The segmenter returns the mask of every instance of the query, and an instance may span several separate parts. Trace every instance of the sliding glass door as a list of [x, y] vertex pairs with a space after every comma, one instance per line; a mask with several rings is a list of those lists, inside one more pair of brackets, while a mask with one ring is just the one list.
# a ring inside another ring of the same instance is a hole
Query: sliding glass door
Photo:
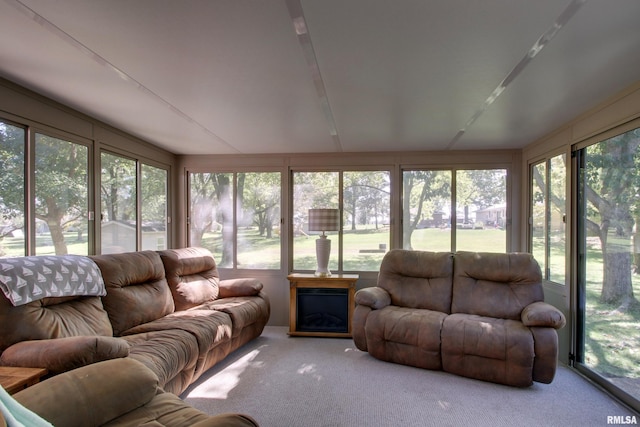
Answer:
[[640, 256], [640, 128], [610, 138], [581, 149], [577, 154], [579, 175], [578, 208], [578, 344], [576, 350], [576, 365], [588, 375], [637, 409], [640, 396]]

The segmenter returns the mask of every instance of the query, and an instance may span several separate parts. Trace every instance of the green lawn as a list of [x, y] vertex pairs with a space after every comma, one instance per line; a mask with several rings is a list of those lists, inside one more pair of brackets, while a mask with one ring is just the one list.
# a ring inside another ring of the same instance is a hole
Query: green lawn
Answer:
[[[585, 343], [586, 364], [604, 376], [612, 378], [618, 377], [635, 378], [640, 378], [640, 311], [636, 308], [624, 313], [616, 311], [617, 307], [600, 303], [600, 295], [602, 287], [603, 267], [601, 250], [590, 250], [588, 256], [586, 292], [585, 329], [586, 330]], [[637, 299], [640, 295], [640, 275], [634, 274], [632, 277], [634, 294]]]

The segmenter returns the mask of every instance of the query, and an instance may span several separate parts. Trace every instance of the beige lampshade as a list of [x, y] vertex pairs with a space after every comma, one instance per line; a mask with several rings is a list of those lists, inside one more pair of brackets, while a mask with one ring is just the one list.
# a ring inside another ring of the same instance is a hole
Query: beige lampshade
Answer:
[[319, 231], [323, 232], [328, 231], [338, 231], [340, 228], [340, 209], [329, 209], [323, 208], [321, 209], [309, 209], [308, 213], [309, 225], [309, 231]]

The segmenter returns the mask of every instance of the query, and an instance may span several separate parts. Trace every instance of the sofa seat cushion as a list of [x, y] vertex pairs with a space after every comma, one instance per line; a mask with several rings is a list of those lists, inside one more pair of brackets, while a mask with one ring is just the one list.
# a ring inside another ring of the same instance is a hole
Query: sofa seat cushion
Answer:
[[532, 373], [535, 353], [533, 336], [530, 330], [519, 321], [486, 317], [464, 314], [452, 314], [444, 320], [441, 337], [442, 341], [442, 361], [444, 370], [459, 375], [499, 383], [521, 387], [532, 385]]
[[440, 344], [440, 333], [446, 313], [423, 309], [412, 309], [394, 306], [388, 306], [380, 310], [372, 310], [366, 321], [365, 330], [368, 352], [373, 356], [382, 360], [429, 369], [441, 369]]
[[169, 330], [173, 329], [188, 332], [196, 339], [198, 347], [198, 360], [196, 370], [196, 377], [211, 366], [209, 362], [211, 352], [218, 346], [224, 355], [228, 353], [232, 334], [232, 322], [229, 315], [220, 311], [205, 309], [192, 309], [173, 313], [157, 320], [138, 326], [124, 332], [124, 336], [151, 332]]
[[177, 394], [181, 393], [190, 383], [194, 374], [199, 354], [197, 340], [191, 333], [176, 329], [161, 331], [154, 331], [121, 337], [130, 344], [129, 357], [141, 362], [155, 373], [158, 377], [160, 387], [167, 391]]
[[248, 296], [224, 298], [204, 304], [202, 307], [223, 312], [230, 316], [233, 330], [232, 333], [234, 337], [247, 327], [257, 322], [265, 324], [268, 321], [270, 313], [270, 306], [268, 300], [262, 294], [257, 296]]

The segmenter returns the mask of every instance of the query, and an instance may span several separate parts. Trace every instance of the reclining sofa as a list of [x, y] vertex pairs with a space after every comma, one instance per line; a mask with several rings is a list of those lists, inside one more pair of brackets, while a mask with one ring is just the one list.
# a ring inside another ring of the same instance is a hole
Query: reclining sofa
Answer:
[[[52, 376], [106, 359], [131, 358], [145, 366], [157, 377], [159, 389], [178, 395], [210, 368], [247, 342], [261, 335], [270, 315], [270, 306], [261, 282], [253, 278], [220, 280], [214, 257], [207, 249], [191, 247], [181, 249], [158, 251], [145, 251], [85, 257], [79, 256], [49, 256], [0, 259], [0, 282], [10, 282], [10, 272], [17, 283], [11, 291], [0, 292], [0, 366], [45, 367]], [[20, 292], [30, 287], [26, 294]]]
[[388, 252], [381, 263], [377, 286], [360, 289], [355, 296], [356, 306], [352, 323], [353, 340], [358, 349], [369, 352], [372, 356], [381, 360], [428, 369], [441, 370], [462, 376], [518, 387], [530, 386], [533, 382], [549, 383], [554, 379], [557, 363], [558, 339], [556, 330], [564, 326], [567, 320], [558, 309], [544, 302], [541, 271], [539, 265], [531, 255], [524, 253], [431, 252], [396, 249]]

